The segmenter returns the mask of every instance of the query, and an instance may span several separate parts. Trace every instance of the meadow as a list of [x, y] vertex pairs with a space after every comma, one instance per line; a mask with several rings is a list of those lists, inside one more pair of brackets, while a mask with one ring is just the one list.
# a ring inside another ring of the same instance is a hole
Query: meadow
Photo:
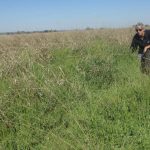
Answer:
[[129, 48], [132, 37], [135, 31], [129, 27], [123, 29], [97, 29], [93, 30], [41, 33], [14, 35], [1, 35], [0, 38], [0, 149], [5, 150], [30, 150], [34, 149], [39, 150], [67, 149], [100, 150], [150, 150], [150, 145], [150, 79], [149, 75], [142, 73], [140, 69], [140, 62], [137, 57], [137, 53], [132, 53]]

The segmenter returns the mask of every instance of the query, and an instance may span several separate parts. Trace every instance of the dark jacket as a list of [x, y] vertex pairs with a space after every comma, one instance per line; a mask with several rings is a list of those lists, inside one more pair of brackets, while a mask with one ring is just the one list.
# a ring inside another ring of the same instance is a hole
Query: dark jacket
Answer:
[[130, 47], [132, 50], [132, 52], [136, 51], [137, 49], [139, 54], [143, 54], [144, 48], [145, 46], [150, 45], [150, 30], [145, 30], [145, 34], [143, 39], [140, 38], [138, 34], [135, 34], [132, 40], [131, 46]]

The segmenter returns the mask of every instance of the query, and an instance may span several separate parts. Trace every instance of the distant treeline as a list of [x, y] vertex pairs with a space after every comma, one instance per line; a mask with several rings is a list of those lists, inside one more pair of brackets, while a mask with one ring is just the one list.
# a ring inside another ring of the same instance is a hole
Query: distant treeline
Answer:
[[[58, 32], [58, 30], [45, 30], [41, 31], [22, 31], [12, 32], [8, 32], [0, 33], [0, 35], [7, 35], [20, 34], [24, 34], [37, 33], [43, 33], [54, 32]], [[60, 32], [60, 31], [59, 30], [59, 32]]]
[[[0, 35], [7, 35], [20, 34], [25, 34], [38, 33], [43, 33], [54, 32], [58, 32], [71, 31], [69, 30], [57, 30], [53, 29], [55, 30], [52, 29], [50, 30], [36, 31], [24, 31], [10, 32], [6, 32], [0, 33]], [[93, 30], [96, 28], [89, 27], [84, 28], [86, 29], [81, 29], [84, 30]], [[150, 25], [146, 24], [145, 26], [147, 29], [150, 28]], [[99, 28], [96, 29], [106, 29], [103, 27]], [[132, 25], [133, 29], [135, 26], [136, 25]], [[81, 30], [79, 29], [72, 29], [75, 30]]]
[[97, 28], [87, 27], [84, 29], [74, 29], [68, 30], [70, 29], [66, 30], [58, 30], [54, 29], [53, 31], [53, 29], [49, 30], [37, 31], [24, 31], [10, 32], [4, 32], [0, 33], [0, 35], [10, 35], [21, 34], [25, 34], [38, 33], [43, 33], [56, 32], [72, 31], [86, 30], [102, 29], [106, 29], [101, 27], [102, 28]]

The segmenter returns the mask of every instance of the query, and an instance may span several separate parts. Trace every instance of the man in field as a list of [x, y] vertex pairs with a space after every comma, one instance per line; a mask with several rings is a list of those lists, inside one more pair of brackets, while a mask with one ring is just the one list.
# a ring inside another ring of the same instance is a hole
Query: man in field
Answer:
[[[148, 50], [150, 49], [150, 30], [145, 30], [144, 25], [141, 23], [137, 23], [135, 27], [136, 34], [134, 36], [132, 40], [131, 47], [130, 47], [132, 50], [133, 53], [134, 51], [138, 50], [138, 55], [141, 60], [141, 64], [142, 70], [144, 66], [145, 68], [145, 60], [148, 59], [146, 60], [150, 59], [150, 58], [146, 58], [144, 58], [148, 56], [149, 57], [150, 52], [149, 54]], [[149, 61], [150, 63], [150, 60]], [[149, 67], [150, 69], [150, 66]]]
[[144, 29], [144, 25], [142, 23], [138, 23], [135, 27], [136, 34], [134, 36], [132, 40], [131, 46], [132, 52], [136, 51], [138, 48], [138, 52], [139, 56], [140, 56], [142, 57], [145, 52], [146, 54], [146, 52], [150, 47], [150, 30], [146, 30]]

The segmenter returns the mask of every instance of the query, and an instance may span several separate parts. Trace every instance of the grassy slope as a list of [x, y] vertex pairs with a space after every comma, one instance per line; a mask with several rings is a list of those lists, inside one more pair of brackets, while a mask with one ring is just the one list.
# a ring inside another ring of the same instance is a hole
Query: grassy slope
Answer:
[[98, 39], [85, 46], [80, 49], [70, 50], [69, 48], [52, 51], [47, 50], [45, 55], [32, 59], [30, 50], [23, 51], [19, 56], [20, 62], [15, 64], [11, 71], [3, 71], [0, 82], [1, 99], [0, 102], [0, 149], [107, 149], [140, 149], [149, 149], [150, 132], [150, 110], [149, 103], [150, 95], [149, 91], [150, 87], [150, 81], [149, 77], [141, 73], [139, 67], [139, 63], [135, 55], [129, 54], [126, 46], [119, 45], [117, 43], [108, 43]]

